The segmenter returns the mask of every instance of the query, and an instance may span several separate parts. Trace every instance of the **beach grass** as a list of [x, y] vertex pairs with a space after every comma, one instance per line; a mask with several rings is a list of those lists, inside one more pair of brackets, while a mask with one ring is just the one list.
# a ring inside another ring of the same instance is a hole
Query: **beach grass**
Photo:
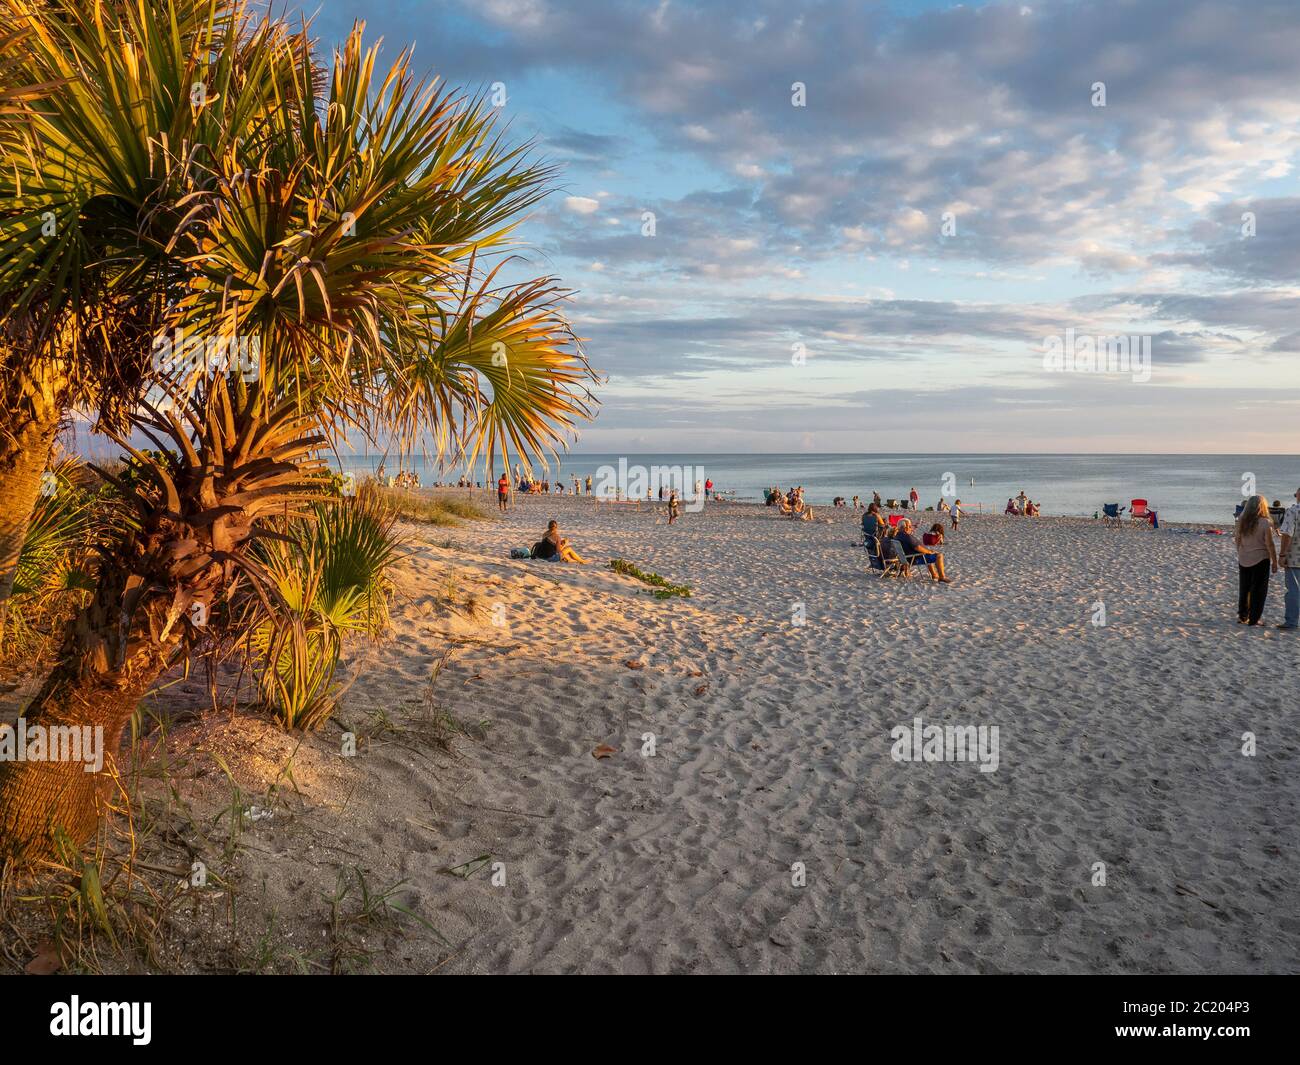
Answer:
[[610, 568], [620, 573], [634, 578], [654, 588], [653, 594], [656, 598], [665, 599], [677, 596], [689, 598], [692, 593], [688, 585], [674, 585], [657, 573], [644, 571], [632, 563], [622, 559], [615, 558], [610, 560]]
[[378, 488], [377, 493], [395, 512], [401, 519], [436, 526], [457, 526], [466, 521], [488, 520], [492, 517], [490, 513], [470, 500], [442, 497], [432, 497], [392, 488]]

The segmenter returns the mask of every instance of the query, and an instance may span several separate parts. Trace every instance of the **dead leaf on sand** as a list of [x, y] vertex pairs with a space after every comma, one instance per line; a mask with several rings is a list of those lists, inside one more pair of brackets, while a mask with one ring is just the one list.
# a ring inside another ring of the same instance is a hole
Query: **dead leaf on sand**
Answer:
[[637, 670], [645, 668], [645, 663], [638, 660], [625, 660], [625, 666], [630, 669]]
[[700, 696], [706, 693], [710, 686], [706, 683], [696, 687], [694, 691], [695, 696]]
[[38, 947], [36, 955], [25, 965], [25, 972], [30, 975], [50, 975], [60, 970], [62, 966], [57, 950], [52, 942], [46, 941]]
[[618, 753], [618, 748], [610, 746], [605, 744], [601, 744], [594, 748], [592, 752], [593, 757], [597, 759], [602, 759], [607, 758], [614, 754]]

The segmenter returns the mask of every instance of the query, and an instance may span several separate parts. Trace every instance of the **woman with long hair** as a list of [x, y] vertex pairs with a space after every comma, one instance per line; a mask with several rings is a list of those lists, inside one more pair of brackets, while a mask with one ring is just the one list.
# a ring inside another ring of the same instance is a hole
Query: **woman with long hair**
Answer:
[[1273, 527], [1266, 498], [1257, 494], [1248, 498], [1237, 521], [1234, 535], [1239, 565], [1239, 589], [1238, 622], [1257, 626], [1262, 616], [1267, 596], [1270, 573], [1276, 573], [1278, 566], [1277, 554], [1273, 536]]
[[545, 535], [532, 547], [532, 557], [536, 559], [585, 564], [589, 561], [581, 557], [571, 545], [569, 540], [561, 535], [557, 521], [553, 519], [549, 521]]

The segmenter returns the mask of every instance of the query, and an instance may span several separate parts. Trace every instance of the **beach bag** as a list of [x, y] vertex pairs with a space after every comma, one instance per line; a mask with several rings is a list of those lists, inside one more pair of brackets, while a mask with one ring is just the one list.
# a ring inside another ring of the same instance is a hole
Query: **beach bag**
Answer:
[[530, 549], [520, 547], [510, 548], [510, 559], [528, 559], [532, 557], [532, 553]]
[[531, 550], [529, 557], [533, 559], [549, 561], [558, 558], [560, 554], [559, 550], [544, 539], [534, 544]]

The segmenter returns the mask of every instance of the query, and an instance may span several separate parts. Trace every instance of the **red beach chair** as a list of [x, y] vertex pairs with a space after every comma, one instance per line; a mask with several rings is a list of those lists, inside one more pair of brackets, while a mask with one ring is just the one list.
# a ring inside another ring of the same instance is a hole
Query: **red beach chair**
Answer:
[[1150, 524], [1150, 514], [1147, 508], [1148, 502], [1146, 499], [1132, 499], [1130, 507], [1130, 521], [1135, 523]]
[[903, 514], [890, 514], [888, 517], [888, 521], [891, 528], [896, 528], [899, 522], [904, 519], [905, 515]]

